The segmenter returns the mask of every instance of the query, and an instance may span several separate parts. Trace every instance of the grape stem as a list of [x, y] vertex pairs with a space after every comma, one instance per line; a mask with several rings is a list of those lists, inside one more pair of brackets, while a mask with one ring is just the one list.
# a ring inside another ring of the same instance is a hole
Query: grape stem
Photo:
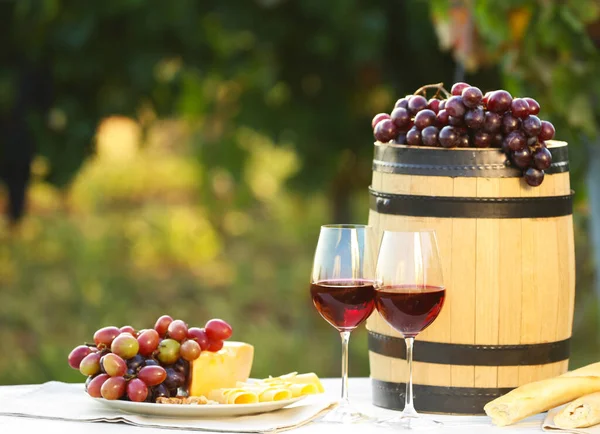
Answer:
[[94, 343], [92, 343], [84, 342], [84, 345], [89, 347], [93, 347], [97, 348], [97, 345]]
[[436, 89], [436, 94], [435, 92], [434, 98], [439, 96], [440, 92], [443, 92], [446, 98], [448, 98], [452, 95], [443, 87], [443, 82], [439, 82], [441, 83], [425, 85], [421, 87], [414, 92], [415, 95], [419, 94], [423, 94], [423, 96], [427, 97], [426, 93], [427, 89]]

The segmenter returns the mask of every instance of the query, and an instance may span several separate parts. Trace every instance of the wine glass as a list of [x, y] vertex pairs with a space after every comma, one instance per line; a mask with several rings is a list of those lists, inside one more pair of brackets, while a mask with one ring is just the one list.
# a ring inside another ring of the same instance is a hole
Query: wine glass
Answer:
[[310, 289], [313, 303], [323, 318], [340, 332], [342, 343], [342, 395], [339, 405], [319, 422], [342, 423], [353, 423], [362, 422], [370, 418], [350, 406], [348, 396], [348, 344], [351, 332], [373, 313], [375, 291], [374, 287], [375, 267], [374, 251], [372, 241], [371, 228], [363, 225], [326, 225], [321, 228], [314, 259]]
[[386, 322], [404, 337], [406, 345], [406, 355], [408, 366], [408, 378], [406, 383], [405, 406], [401, 414], [397, 417], [379, 422], [380, 425], [416, 429], [440, 427], [442, 422], [421, 418], [413, 406], [412, 373], [412, 365], [413, 345], [415, 337], [435, 320], [443, 307], [445, 296], [445, 288], [443, 283], [442, 266], [439, 256], [435, 232], [427, 231], [403, 232], [384, 231], [379, 252], [376, 270], [376, 289], [375, 302], [377, 310]]

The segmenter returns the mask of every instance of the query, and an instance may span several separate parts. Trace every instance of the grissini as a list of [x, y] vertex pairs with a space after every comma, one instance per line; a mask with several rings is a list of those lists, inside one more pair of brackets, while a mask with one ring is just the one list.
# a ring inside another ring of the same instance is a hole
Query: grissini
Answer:
[[553, 378], [530, 383], [519, 387], [485, 405], [484, 410], [492, 419], [493, 423], [499, 426], [509, 425], [532, 415], [537, 414], [566, 403], [585, 395], [600, 391], [600, 363], [595, 363]]
[[554, 416], [554, 424], [558, 427], [563, 429], [586, 428], [600, 423], [600, 392], [597, 392], [581, 397], [570, 403]]

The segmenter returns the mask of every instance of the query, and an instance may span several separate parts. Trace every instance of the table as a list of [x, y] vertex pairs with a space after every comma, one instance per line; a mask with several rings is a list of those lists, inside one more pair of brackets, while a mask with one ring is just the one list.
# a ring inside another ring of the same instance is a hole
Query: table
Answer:
[[[173, 430], [139, 427], [118, 423], [90, 423], [59, 421], [18, 417], [0, 416], [0, 433], [41, 433], [46, 434], [55, 433], [66, 434], [70, 433], [85, 434], [157, 434], [180, 433], [196, 433], [200, 431]], [[424, 416], [441, 421], [445, 424], [443, 428], [428, 432], [455, 434], [464, 433], [491, 434], [497, 433], [515, 434], [542, 433], [541, 426], [543, 415], [538, 415], [510, 427], [500, 428], [491, 425], [489, 418], [482, 416], [468, 416], [426, 415]], [[378, 417], [393, 417], [397, 412], [376, 407], [371, 404], [371, 395], [370, 380], [366, 378], [351, 378], [349, 390], [352, 403], [366, 413]], [[340, 432], [347, 434], [363, 434], [372, 432], [384, 434], [389, 433], [398, 434], [398, 430], [375, 428], [371, 426], [359, 425], [345, 427], [341, 430], [336, 430], [330, 425], [312, 423], [289, 432], [295, 434], [333, 434]], [[323, 383], [328, 394], [337, 397], [340, 391], [341, 379], [323, 379]], [[0, 399], [21, 390], [25, 391], [33, 386], [0, 386]]]

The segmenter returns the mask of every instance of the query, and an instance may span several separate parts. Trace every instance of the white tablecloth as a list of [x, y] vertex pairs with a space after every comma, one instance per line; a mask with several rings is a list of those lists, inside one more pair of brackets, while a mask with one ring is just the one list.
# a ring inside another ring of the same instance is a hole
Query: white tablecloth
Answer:
[[[71, 422], [18, 417], [0, 416], [0, 434], [17, 433], [36, 433], [45, 434], [56, 433], [65, 434], [69, 433], [86, 434], [166, 434], [170, 432], [193, 432], [182, 430], [173, 430], [139, 427], [118, 423], [91, 423]], [[444, 422], [444, 427], [434, 432], [458, 434], [468, 433], [487, 434], [499, 433], [513, 434], [542, 433], [541, 426], [543, 415], [536, 416], [510, 427], [500, 428], [492, 426], [488, 418], [483, 416], [460, 416], [426, 415], [424, 416]], [[363, 412], [378, 417], [393, 417], [398, 412], [382, 409], [371, 405], [371, 396], [370, 380], [366, 378], [351, 378], [350, 383], [350, 394], [352, 403]], [[364, 424], [345, 427], [337, 430], [331, 425], [312, 423], [291, 432], [299, 434], [333, 434], [337, 433], [350, 434], [364, 434], [372, 432], [384, 434], [389, 433], [398, 434], [398, 430], [376, 429]], [[339, 394], [341, 379], [324, 379], [323, 383], [328, 393], [335, 397]], [[19, 390], [25, 391], [33, 386], [0, 386], [0, 399]]]

